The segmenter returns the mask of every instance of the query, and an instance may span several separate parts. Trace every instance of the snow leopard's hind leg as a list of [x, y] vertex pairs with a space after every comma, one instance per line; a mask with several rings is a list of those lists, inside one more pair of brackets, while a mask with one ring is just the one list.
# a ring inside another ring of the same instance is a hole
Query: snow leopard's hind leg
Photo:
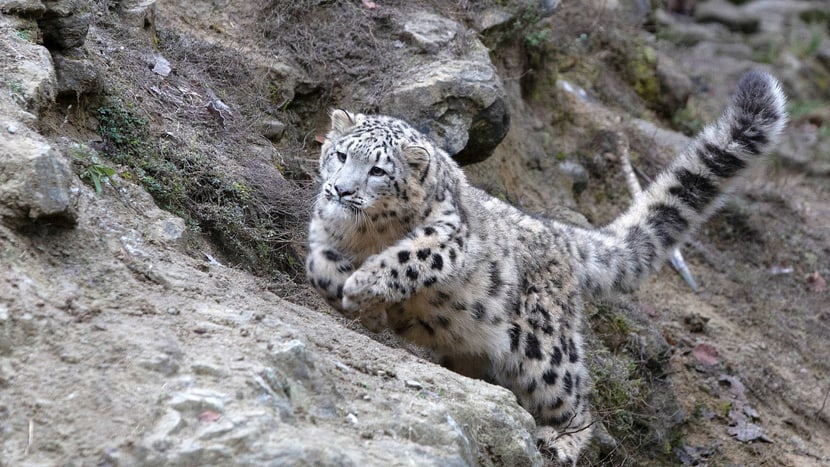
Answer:
[[536, 435], [539, 448], [562, 465], [572, 466], [590, 441], [593, 429], [589, 402], [591, 391], [591, 381], [585, 362], [581, 330], [582, 299], [574, 281], [566, 274], [548, 270], [530, 276], [522, 288], [521, 305], [507, 332], [509, 353], [501, 371], [494, 372], [496, 382], [512, 390], [521, 404], [534, 416], [538, 427]]

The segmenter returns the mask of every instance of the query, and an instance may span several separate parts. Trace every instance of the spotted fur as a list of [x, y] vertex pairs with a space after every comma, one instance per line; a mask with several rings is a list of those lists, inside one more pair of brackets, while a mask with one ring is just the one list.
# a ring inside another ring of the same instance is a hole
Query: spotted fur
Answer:
[[369, 116], [336, 110], [319, 159], [322, 182], [310, 227], [307, 272], [311, 284], [336, 308], [348, 316], [357, 317], [373, 331], [389, 326], [394, 332], [443, 356], [442, 363], [466, 375], [485, 378], [513, 391], [521, 405], [534, 415], [543, 449], [564, 465], [574, 463], [591, 436], [591, 417], [588, 405], [591, 383], [585, 366], [581, 327], [582, 297], [631, 290], [664, 262], [671, 251], [689, 237], [719, 207], [722, 196], [746, 167], [773, 147], [786, 122], [785, 99], [774, 77], [752, 71], [742, 78], [732, 103], [717, 123], [706, 128], [652, 185], [636, 198], [631, 208], [605, 228], [587, 229], [529, 215], [469, 185], [456, 163], [440, 148], [402, 121], [383, 116]]

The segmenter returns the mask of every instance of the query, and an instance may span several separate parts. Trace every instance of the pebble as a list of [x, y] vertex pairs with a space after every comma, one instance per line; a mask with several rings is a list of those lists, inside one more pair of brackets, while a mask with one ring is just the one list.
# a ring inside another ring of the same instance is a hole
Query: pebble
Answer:
[[206, 410], [210, 410], [218, 413], [222, 413], [224, 409], [224, 401], [228, 397], [222, 393], [206, 389], [196, 388], [174, 394], [168, 403], [169, 406], [181, 412], [185, 411], [202, 412]]
[[198, 438], [205, 441], [218, 438], [231, 432], [234, 428], [234, 424], [230, 421], [222, 421], [220, 422], [216, 422], [206, 425], [199, 435]]
[[153, 72], [163, 77], [167, 77], [172, 70], [169, 61], [160, 55], [156, 55], [154, 65], [152, 69]]
[[266, 138], [275, 142], [280, 140], [283, 136], [287, 126], [282, 122], [276, 119], [267, 119], [260, 122], [259, 127], [260, 133]]
[[76, 364], [80, 362], [80, 358], [76, 355], [71, 354], [67, 353], [64, 353], [60, 355], [60, 360], [65, 363], [74, 364]]
[[139, 366], [148, 370], [157, 372], [166, 376], [172, 376], [179, 372], [179, 364], [175, 358], [165, 353], [160, 353], [151, 356], [138, 362]]
[[211, 363], [205, 362], [197, 362], [192, 365], [191, 369], [195, 374], [200, 375], [220, 377], [226, 377], [227, 373], [224, 369], [217, 365]]
[[414, 380], [407, 380], [405, 383], [406, 387], [416, 389], [423, 389], [423, 385], [419, 382]]
[[150, 438], [154, 437], [162, 439], [177, 433], [186, 426], [179, 412], [174, 410], [168, 409], [163, 417], [159, 421], [150, 436]]
[[16, 125], [10, 124], [9, 126], [8, 124], [7, 131], [11, 134], [15, 134], [17, 131], [17, 127]]

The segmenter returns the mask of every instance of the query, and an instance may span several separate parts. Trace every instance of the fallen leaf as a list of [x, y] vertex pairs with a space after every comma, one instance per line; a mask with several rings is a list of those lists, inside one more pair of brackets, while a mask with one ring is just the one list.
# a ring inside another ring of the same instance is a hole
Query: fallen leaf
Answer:
[[734, 426], [728, 428], [728, 433], [740, 441], [745, 442], [756, 441], [756, 440], [769, 443], [773, 441], [765, 435], [761, 427], [755, 424], [746, 422], [741, 422]]
[[735, 400], [738, 400], [742, 402], [746, 402], [745, 391], [745, 386], [735, 377], [727, 374], [723, 374], [719, 376], [718, 381], [722, 386], [729, 386], [729, 392]]
[[666, 340], [669, 345], [673, 347], [677, 345], [676, 339], [674, 337], [668, 330], [664, 330], [662, 333], [663, 338]]
[[745, 415], [753, 419], [761, 418], [758, 412], [753, 408], [748, 405], [743, 406], [743, 411]]
[[374, 2], [370, 0], [363, 0], [362, 3], [365, 8], [369, 9], [373, 9], [377, 8], [377, 4]]
[[709, 446], [697, 446], [683, 445], [681, 449], [676, 447], [674, 451], [682, 465], [706, 465], [705, 459], [709, 458], [717, 452], [719, 444], [715, 443]]
[[214, 422], [218, 420], [221, 416], [221, 414], [213, 411], [207, 410], [198, 415], [198, 420], [201, 422]]
[[714, 365], [718, 364], [718, 352], [716, 348], [712, 345], [707, 343], [701, 343], [696, 345], [692, 352], [692, 354], [697, 360], [705, 365]]
[[155, 55], [155, 62], [152, 71], [157, 74], [163, 77], [167, 77], [171, 71], [171, 67], [169, 61], [160, 55]]
[[728, 387], [728, 396], [732, 405], [728, 415], [731, 427], [727, 430], [729, 434], [736, 437], [739, 441], [746, 442], [754, 441], [773, 442], [764, 433], [761, 427], [748, 421], [747, 417], [754, 419], [759, 418], [759, 413], [754, 409], [749, 406], [745, 392], [746, 388], [743, 383], [734, 376], [724, 374], [719, 377], [718, 381], [721, 386]]
[[323, 135], [315, 135], [315, 141], [319, 143], [320, 144], [324, 144], [326, 140], [326, 137]]
[[655, 317], [657, 316], [657, 312], [653, 305], [642, 303], [640, 305], [640, 310], [644, 313], [650, 317]]
[[808, 275], [806, 280], [809, 291], [810, 290], [817, 293], [823, 292], [826, 288], [826, 280], [822, 277], [818, 271], [814, 271], [812, 274]]

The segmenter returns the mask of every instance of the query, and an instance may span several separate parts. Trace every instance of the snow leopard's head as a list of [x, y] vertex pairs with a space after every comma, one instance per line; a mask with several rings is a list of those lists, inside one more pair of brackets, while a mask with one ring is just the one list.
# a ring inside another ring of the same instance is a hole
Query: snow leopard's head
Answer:
[[393, 222], [407, 212], [412, 203], [422, 201], [424, 194], [424, 186], [435, 149], [421, 134], [404, 122], [390, 117], [355, 114], [342, 110], [334, 110], [331, 114], [331, 128], [322, 147], [320, 161], [321, 187], [318, 202], [327, 216], [344, 218], [358, 216], [374, 223]]

